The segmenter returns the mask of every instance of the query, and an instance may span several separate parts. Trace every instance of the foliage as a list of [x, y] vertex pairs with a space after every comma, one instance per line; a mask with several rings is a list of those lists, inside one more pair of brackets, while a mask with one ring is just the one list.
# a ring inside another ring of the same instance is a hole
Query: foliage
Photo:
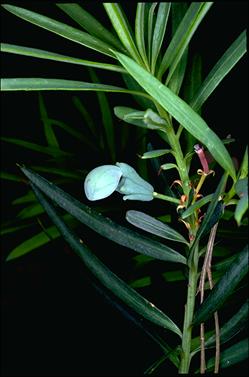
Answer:
[[[172, 362], [180, 373], [188, 373], [193, 370], [191, 362], [196, 353], [201, 355], [200, 372], [218, 370], [243, 361], [248, 355], [248, 345], [245, 339], [236, 339], [220, 352], [220, 344], [229, 341], [243, 329], [248, 305], [241, 301], [241, 309], [226, 322], [222, 318], [223, 310], [237, 289], [243, 288], [248, 270], [248, 248], [243, 239], [237, 240], [235, 249], [226, 248], [226, 236], [231, 233], [230, 223], [244, 231], [247, 221], [248, 197], [248, 153], [246, 147], [241, 165], [237, 169], [229, 149], [232, 138], [222, 139], [201, 115], [203, 107], [208, 99], [246, 52], [246, 31], [242, 32], [230, 45], [203, 80], [201, 76], [201, 56], [190, 52], [191, 41], [211, 7], [216, 8], [212, 2], [195, 3], [137, 3], [133, 30], [120, 3], [103, 3], [103, 9], [113, 28], [103, 24], [79, 4], [57, 4], [57, 10], [66, 14], [77, 26], [71, 26], [55, 19], [21, 7], [5, 4], [3, 8], [19, 18], [94, 51], [108, 61], [93, 61], [36, 48], [5, 43], [0, 44], [2, 52], [88, 67], [90, 82], [47, 77], [1, 78], [1, 91], [39, 91], [38, 105], [47, 145], [42, 145], [23, 139], [3, 136], [2, 141], [47, 157], [40, 165], [18, 165], [22, 174], [2, 171], [1, 178], [20, 184], [28, 184], [27, 193], [13, 201], [12, 206], [25, 205], [17, 215], [17, 221], [6, 222], [2, 229], [2, 235], [11, 234], [34, 225], [34, 219], [48, 215], [52, 224], [15, 247], [7, 256], [8, 261], [18, 258], [59, 237], [63, 237], [101, 284], [124, 303], [117, 305], [132, 310], [131, 318], [161, 347], [162, 355], [145, 373], [152, 373], [165, 363]], [[82, 224], [116, 243], [141, 254], [133, 257], [138, 272], [128, 283], [121, 279], [104, 264], [74, 232]], [[150, 266], [158, 260], [163, 269], [161, 276], [168, 282], [184, 281], [187, 288], [187, 294], [182, 327], [166, 313], [136, 291], [151, 284]], [[125, 219], [140, 230], [135, 232], [128, 224], [124, 226], [101, 214], [116, 209], [105, 204], [91, 208], [57, 185], [78, 184], [84, 178], [85, 197], [92, 202], [105, 198], [117, 191], [125, 200], [150, 201], [162, 200], [165, 205], [163, 214], [151, 216], [145, 212], [129, 209]], [[85, 129], [80, 130], [50, 115], [41, 91], [61, 91], [96, 92], [102, 123], [99, 127], [78, 96], [72, 98], [74, 106], [83, 118]], [[82, 146], [85, 156], [97, 155], [97, 166], [77, 166], [77, 151], [65, 151], [57, 134], [59, 129]], [[130, 130], [134, 130], [140, 141], [138, 148], [139, 161], [131, 164], [116, 161], [125, 159]], [[100, 82], [95, 69], [122, 74], [124, 87]], [[122, 103], [112, 108], [105, 93], [129, 94], [133, 105]], [[170, 346], [160, 335], [160, 328], [174, 333], [175, 343]], [[211, 356], [205, 363], [206, 349], [216, 347], [215, 359]], [[165, 224], [173, 216], [181, 222], [180, 227]], [[36, 172], [50, 174], [55, 179], [47, 180]], [[136, 315], [146, 320], [144, 326], [134, 319]], [[163, 193], [155, 192], [161, 178]], [[149, 182], [153, 174], [159, 173], [152, 186]], [[201, 337], [193, 336], [200, 325]], [[206, 324], [206, 342], [201, 341]], [[56, 207], [60, 207], [67, 213], [62, 216]], [[145, 325], [153, 322], [153, 328], [149, 331]], [[122, 126], [120, 133], [115, 129], [119, 122]], [[217, 309], [222, 323], [220, 330]], [[152, 148], [155, 142], [159, 144], [158, 149]], [[225, 251], [219, 256], [219, 246]], [[215, 322], [215, 333], [213, 329], [212, 315]], [[205, 299], [207, 289], [212, 290]], [[146, 159], [151, 165], [142, 164]], [[104, 166], [100, 161], [108, 161]], [[219, 237], [219, 245], [214, 242]], [[238, 326], [238, 318], [243, 326]]]

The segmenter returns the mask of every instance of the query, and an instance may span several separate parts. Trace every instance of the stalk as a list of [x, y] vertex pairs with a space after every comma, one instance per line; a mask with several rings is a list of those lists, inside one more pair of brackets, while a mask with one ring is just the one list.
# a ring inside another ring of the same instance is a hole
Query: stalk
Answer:
[[191, 351], [192, 329], [192, 324], [194, 311], [196, 291], [197, 286], [198, 272], [198, 244], [195, 250], [195, 258], [193, 258], [193, 262], [189, 268], [189, 277], [188, 284], [187, 301], [185, 306], [184, 323], [183, 329], [182, 344], [181, 359], [179, 368], [178, 372], [181, 374], [188, 373], [191, 359]]

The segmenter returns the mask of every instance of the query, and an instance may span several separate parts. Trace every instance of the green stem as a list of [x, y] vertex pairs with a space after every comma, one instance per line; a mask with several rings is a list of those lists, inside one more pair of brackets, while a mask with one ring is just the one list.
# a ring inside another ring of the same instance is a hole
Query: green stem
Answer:
[[183, 328], [182, 345], [181, 359], [179, 369], [179, 374], [188, 373], [191, 359], [191, 351], [192, 329], [192, 323], [194, 311], [196, 291], [198, 275], [198, 245], [195, 250], [195, 257], [189, 269], [189, 276], [187, 297], [187, 301], [185, 307], [184, 324]]
[[176, 198], [168, 196], [155, 192], [153, 192], [153, 197], [157, 199], [161, 199], [167, 201], [178, 204], [178, 205], [180, 204], [180, 200]]

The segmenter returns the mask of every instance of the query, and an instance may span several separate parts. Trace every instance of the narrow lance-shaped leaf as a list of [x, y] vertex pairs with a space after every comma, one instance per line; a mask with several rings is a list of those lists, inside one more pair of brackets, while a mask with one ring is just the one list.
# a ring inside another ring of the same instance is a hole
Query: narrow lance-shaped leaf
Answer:
[[191, 100], [190, 105], [194, 110], [199, 110], [200, 108], [219, 84], [224, 78], [238, 62], [243, 56], [246, 52], [246, 31], [243, 31], [240, 35], [227, 50], [215, 65], [210, 72], [200, 87]]
[[22, 167], [21, 169], [26, 176], [43, 192], [57, 204], [81, 222], [103, 236], [121, 245], [129, 248], [143, 254], [151, 256], [158, 259], [177, 262], [185, 264], [186, 260], [184, 256], [169, 247], [124, 227], [101, 215], [101, 214], [86, 206], [61, 189], [29, 169]]
[[130, 90], [115, 86], [111, 85], [91, 83], [71, 80], [56, 79], [36, 78], [8, 78], [4, 79], [1, 79], [1, 91], [12, 91], [25, 90], [29, 91], [36, 90], [62, 90], [85, 91], [97, 91], [114, 92], [130, 94], [141, 96], [148, 98], [151, 98], [147, 94], [142, 92]]
[[137, 3], [137, 7], [135, 23], [135, 35], [137, 47], [140, 54], [147, 68], [148, 69], [149, 69], [149, 65], [145, 46], [145, 11], [146, 3]]
[[49, 51], [33, 48], [23, 46], [4, 43], [1, 43], [1, 51], [4, 52], [16, 54], [38, 58], [56, 61], [57, 62], [69, 63], [97, 68], [122, 73], [127, 73], [123, 68], [113, 64], [99, 62], [93, 61], [85, 60], [78, 58], [60, 54]]
[[207, 319], [216, 311], [221, 307], [233, 291], [234, 289], [245, 276], [248, 271], [248, 246], [245, 246], [244, 248], [238, 255], [234, 262], [230, 264], [229, 268], [227, 269], [225, 273], [219, 281], [214, 287], [195, 314], [194, 317], [193, 324], [197, 325]]
[[185, 219], [191, 215], [192, 213], [206, 204], [213, 199], [213, 194], [210, 194], [200, 199], [196, 202], [190, 206], [181, 214], [181, 218], [184, 219]]
[[159, 6], [156, 19], [155, 24], [152, 41], [151, 62], [151, 73], [154, 74], [156, 66], [157, 59], [163, 42], [167, 24], [170, 10], [171, 6], [171, 3], [164, 3], [164, 2], [159, 4]]
[[143, 64], [143, 63], [140, 56], [138, 52], [132, 36], [130, 27], [123, 11], [120, 4], [116, 3], [103, 3], [103, 5], [115, 30], [119, 37], [119, 38], [133, 59], [134, 59], [138, 62]]
[[184, 243], [188, 245], [188, 243], [186, 239], [179, 233], [167, 225], [156, 219], [142, 212], [133, 210], [129, 210], [126, 214], [126, 220], [135, 226], [145, 231], [153, 234], [163, 238], [178, 242]]
[[72, 41], [78, 43], [101, 53], [109, 56], [113, 57], [113, 54], [110, 49], [112, 46], [97, 38], [92, 36], [89, 34], [66, 24], [55, 20], [48, 17], [32, 11], [19, 7], [11, 5], [6, 4], [2, 5], [5, 9], [28, 22], [29, 22], [38, 26]]
[[190, 4], [190, 5], [176, 32], [169, 45], [163, 57], [158, 73], [158, 78], [161, 79], [166, 70], [170, 68], [169, 72], [167, 76], [166, 85], [168, 84], [176, 67], [189, 43], [194, 34], [202, 20], [212, 5], [212, 2], [194, 2]]
[[48, 146], [55, 147], [59, 149], [60, 147], [56, 136], [52, 127], [51, 122], [48, 116], [44, 101], [42, 95], [39, 93], [38, 97], [39, 101], [39, 107], [42, 123], [43, 121], [44, 132], [47, 140]]
[[236, 176], [233, 162], [227, 150], [218, 136], [211, 130], [203, 119], [185, 102], [153, 76], [131, 59], [123, 54], [116, 53], [119, 61], [143, 88], [167, 111], [189, 132], [197, 139], [206, 146], [216, 161], [235, 179]]
[[32, 187], [37, 197], [49, 216], [64, 238], [89, 269], [105, 287], [109, 289], [124, 302], [134, 310], [147, 319], [156, 324], [172, 331], [181, 337], [181, 331], [169, 317], [159, 309], [130, 287], [103, 264], [84, 244], [67, 226], [64, 222], [58, 215], [55, 209], [45, 198], [42, 193], [38, 190], [36, 186], [32, 184]]
[[[248, 358], [248, 353], [249, 351], [248, 346], [249, 342], [248, 339], [244, 339], [221, 352], [220, 363], [220, 367], [221, 369], [229, 367], [235, 364], [239, 363]], [[215, 358], [212, 358], [208, 360], [207, 365], [207, 371], [211, 371], [214, 367], [215, 363]]]
[[115, 47], [119, 50], [124, 50], [123, 47], [118, 39], [106, 28], [94, 17], [81, 6], [75, 3], [58, 3], [57, 6], [68, 15], [84, 29], [90, 34], [109, 44], [113, 45]]
[[246, 177], [247, 178], [240, 179], [236, 182], [235, 186], [235, 190], [238, 195], [240, 198], [235, 210], [235, 214], [234, 215], [236, 221], [239, 226], [242, 218], [248, 208], [248, 178]]
[[155, 9], [158, 4], [157, 2], [153, 2], [150, 6], [148, 14], [148, 52], [149, 64], [151, 64], [152, 46], [152, 40], [154, 27], [154, 23], [155, 13], [154, 15]]

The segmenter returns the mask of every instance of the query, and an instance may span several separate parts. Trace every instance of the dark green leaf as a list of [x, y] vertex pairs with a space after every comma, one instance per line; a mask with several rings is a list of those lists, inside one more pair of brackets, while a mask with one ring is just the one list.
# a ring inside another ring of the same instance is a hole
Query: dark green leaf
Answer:
[[236, 287], [246, 274], [248, 270], [248, 246], [246, 246], [238, 255], [236, 259], [230, 265], [223, 276], [215, 286], [203, 303], [197, 311], [194, 316], [193, 324], [196, 325], [203, 322], [207, 319], [216, 311], [221, 307]]
[[[248, 343], [249, 345], [248, 339], [244, 339], [221, 352], [220, 363], [220, 367], [221, 369], [229, 367], [235, 364], [239, 363], [248, 358]], [[207, 365], [207, 371], [211, 371], [214, 367], [215, 364], [215, 360], [216, 359], [212, 358], [208, 360]]]
[[124, 302], [142, 316], [154, 323], [177, 334], [181, 337], [182, 335], [180, 330], [172, 320], [164, 313], [153, 304], [148, 301], [129, 286], [104, 265], [84, 244], [82, 240], [77, 237], [67, 226], [64, 222], [58, 215], [55, 209], [45, 198], [41, 192], [36, 186], [32, 184], [32, 187], [38, 199], [51, 219], [58, 229], [64, 238], [89, 269], [105, 287], [109, 289]]
[[197, 201], [192, 205], [185, 210], [181, 215], [181, 218], [184, 219], [185, 219], [191, 215], [195, 211], [203, 206], [212, 200], [213, 196], [213, 194], [210, 194], [202, 198]]
[[47, 140], [48, 146], [54, 147], [60, 149], [60, 147], [57, 139], [52, 127], [51, 122], [48, 116], [44, 101], [42, 96], [39, 92], [39, 107], [42, 123], [43, 121], [44, 132]]
[[26, 176], [43, 192], [57, 204], [80, 221], [103, 236], [121, 245], [125, 246], [138, 252], [159, 259], [177, 262], [185, 264], [186, 260], [184, 256], [169, 247], [119, 225], [108, 218], [102, 216], [101, 214], [86, 206], [53, 184], [29, 169], [22, 167], [20, 168]]
[[236, 182], [235, 186], [235, 190], [240, 199], [236, 207], [234, 216], [236, 221], [239, 226], [242, 218], [248, 208], [248, 178], [246, 177], [247, 178], [240, 179]]
[[0, 179], [8, 180], [16, 182], [23, 182], [23, 179], [19, 176], [18, 175], [3, 171], [0, 171]]

